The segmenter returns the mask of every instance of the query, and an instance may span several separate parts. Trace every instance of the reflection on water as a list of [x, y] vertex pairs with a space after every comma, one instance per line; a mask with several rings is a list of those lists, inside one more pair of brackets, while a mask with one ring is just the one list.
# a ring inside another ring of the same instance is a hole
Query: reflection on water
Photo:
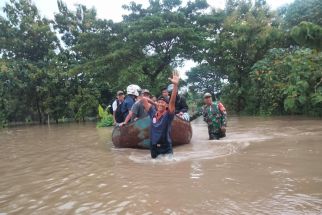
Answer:
[[263, 118], [238, 117], [230, 119], [227, 138], [217, 141], [207, 141], [207, 128], [200, 118], [194, 121], [192, 144], [174, 148], [174, 157], [164, 156], [152, 161], [148, 150], [122, 149], [115, 149], [110, 142], [111, 129], [97, 129], [94, 124], [67, 124], [61, 125], [21, 127], [0, 130], [0, 215], [9, 214], [322, 214], [322, 122], [318, 120], [299, 118]]
[[191, 167], [190, 178], [193, 179], [198, 179], [203, 176], [203, 172], [202, 165], [200, 162], [195, 160], [196, 161], [192, 161], [191, 163]]

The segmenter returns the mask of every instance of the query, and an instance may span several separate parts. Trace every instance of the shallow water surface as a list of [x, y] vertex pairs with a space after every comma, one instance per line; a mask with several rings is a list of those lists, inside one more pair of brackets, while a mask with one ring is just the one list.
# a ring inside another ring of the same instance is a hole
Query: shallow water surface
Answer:
[[165, 157], [152, 160], [147, 150], [124, 149], [115, 149], [111, 142], [111, 129], [98, 129], [92, 123], [42, 126], [19, 127], [0, 130], [0, 215], [11, 214], [322, 214], [322, 120], [299, 118], [267, 118], [231, 117], [226, 138], [218, 141], [208, 141], [206, 125], [199, 118], [193, 122], [193, 138], [191, 144], [174, 148], [173, 158]]

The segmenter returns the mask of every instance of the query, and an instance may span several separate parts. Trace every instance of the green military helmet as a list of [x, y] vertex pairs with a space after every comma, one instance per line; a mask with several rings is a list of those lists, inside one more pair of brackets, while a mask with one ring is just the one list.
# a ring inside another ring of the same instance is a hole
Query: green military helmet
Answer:
[[208, 98], [213, 96], [211, 94], [207, 92], [207, 93], [204, 94], [203, 98]]

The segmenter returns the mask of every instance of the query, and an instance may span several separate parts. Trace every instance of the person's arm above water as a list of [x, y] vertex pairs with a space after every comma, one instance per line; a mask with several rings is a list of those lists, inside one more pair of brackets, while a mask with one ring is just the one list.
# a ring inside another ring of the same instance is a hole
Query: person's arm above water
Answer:
[[226, 114], [226, 110], [223, 104], [219, 101], [218, 104], [218, 108], [223, 114], [225, 112]]
[[148, 98], [145, 99], [149, 102], [148, 103], [154, 106], [156, 106], [156, 104], [152, 99]]
[[114, 100], [112, 104], [112, 108], [113, 112], [115, 112], [117, 108], [118, 104], [118, 100], [116, 100], [118, 99]]
[[176, 98], [178, 91], [178, 86], [180, 78], [178, 72], [179, 71], [173, 71], [173, 75], [172, 75], [173, 77], [168, 79], [173, 83], [174, 86], [173, 87], [172, 94], [171, 95], [168, 109], [169, 113], [174, 114], [175, 112], [175, 104]]
[[148, 99], [149, 98], [143, 97], [140, 102], [142, 103], [146, 112], [148, 112], [150, 109], [152, 105], [149, 103]]
[[140, 101], [136, 101], [138, 102], [135, 102], [131, 109], [131, 119], [130, 117], [131, 122], [134, 121], [136, 121], [137, 117], [139, 114], [139, 110], [141, 105]]
[[115, 116], [117, 107], [118, 103], [117, 105], [117, 100], [115, 100], [112, 104], [113, 115], [114, 125], [116, 125], [117, 124]]
[[123, 123], [120, 124], [120, 126], [122, 126], [128, 123], [131, 119], [133, 115], [133, 112], [131, 111], [129, 111], [129, 113]]
[[222, 115], [222, 118], [223, 126], [225, 126], [226, 128], [227, 124], [227, 113], [225, 108], [223, 104], [219, 101], [218, 105], [218, 109], [219, 109]]
[[134, 103], [125, 120], [123, 124], [122, 122], [122, 125], [126, 124], [136, 117], [138, 115], [139, 103], [140, 102], [135, 102], [137, 103]]

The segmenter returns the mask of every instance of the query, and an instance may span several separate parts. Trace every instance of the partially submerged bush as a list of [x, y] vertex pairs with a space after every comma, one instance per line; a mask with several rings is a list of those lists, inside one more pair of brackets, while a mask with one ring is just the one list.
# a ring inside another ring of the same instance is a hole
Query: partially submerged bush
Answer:
[[100, 119], [101, 120], [97, 123], [97, 127], [108, 127], [113, 126], [114, 121], [113, 116], [113, 115], [109, 113], [108, 109], [107, 107], [104, 111], [104, 109], [100, 104], [98, 107], [98, 111]]

